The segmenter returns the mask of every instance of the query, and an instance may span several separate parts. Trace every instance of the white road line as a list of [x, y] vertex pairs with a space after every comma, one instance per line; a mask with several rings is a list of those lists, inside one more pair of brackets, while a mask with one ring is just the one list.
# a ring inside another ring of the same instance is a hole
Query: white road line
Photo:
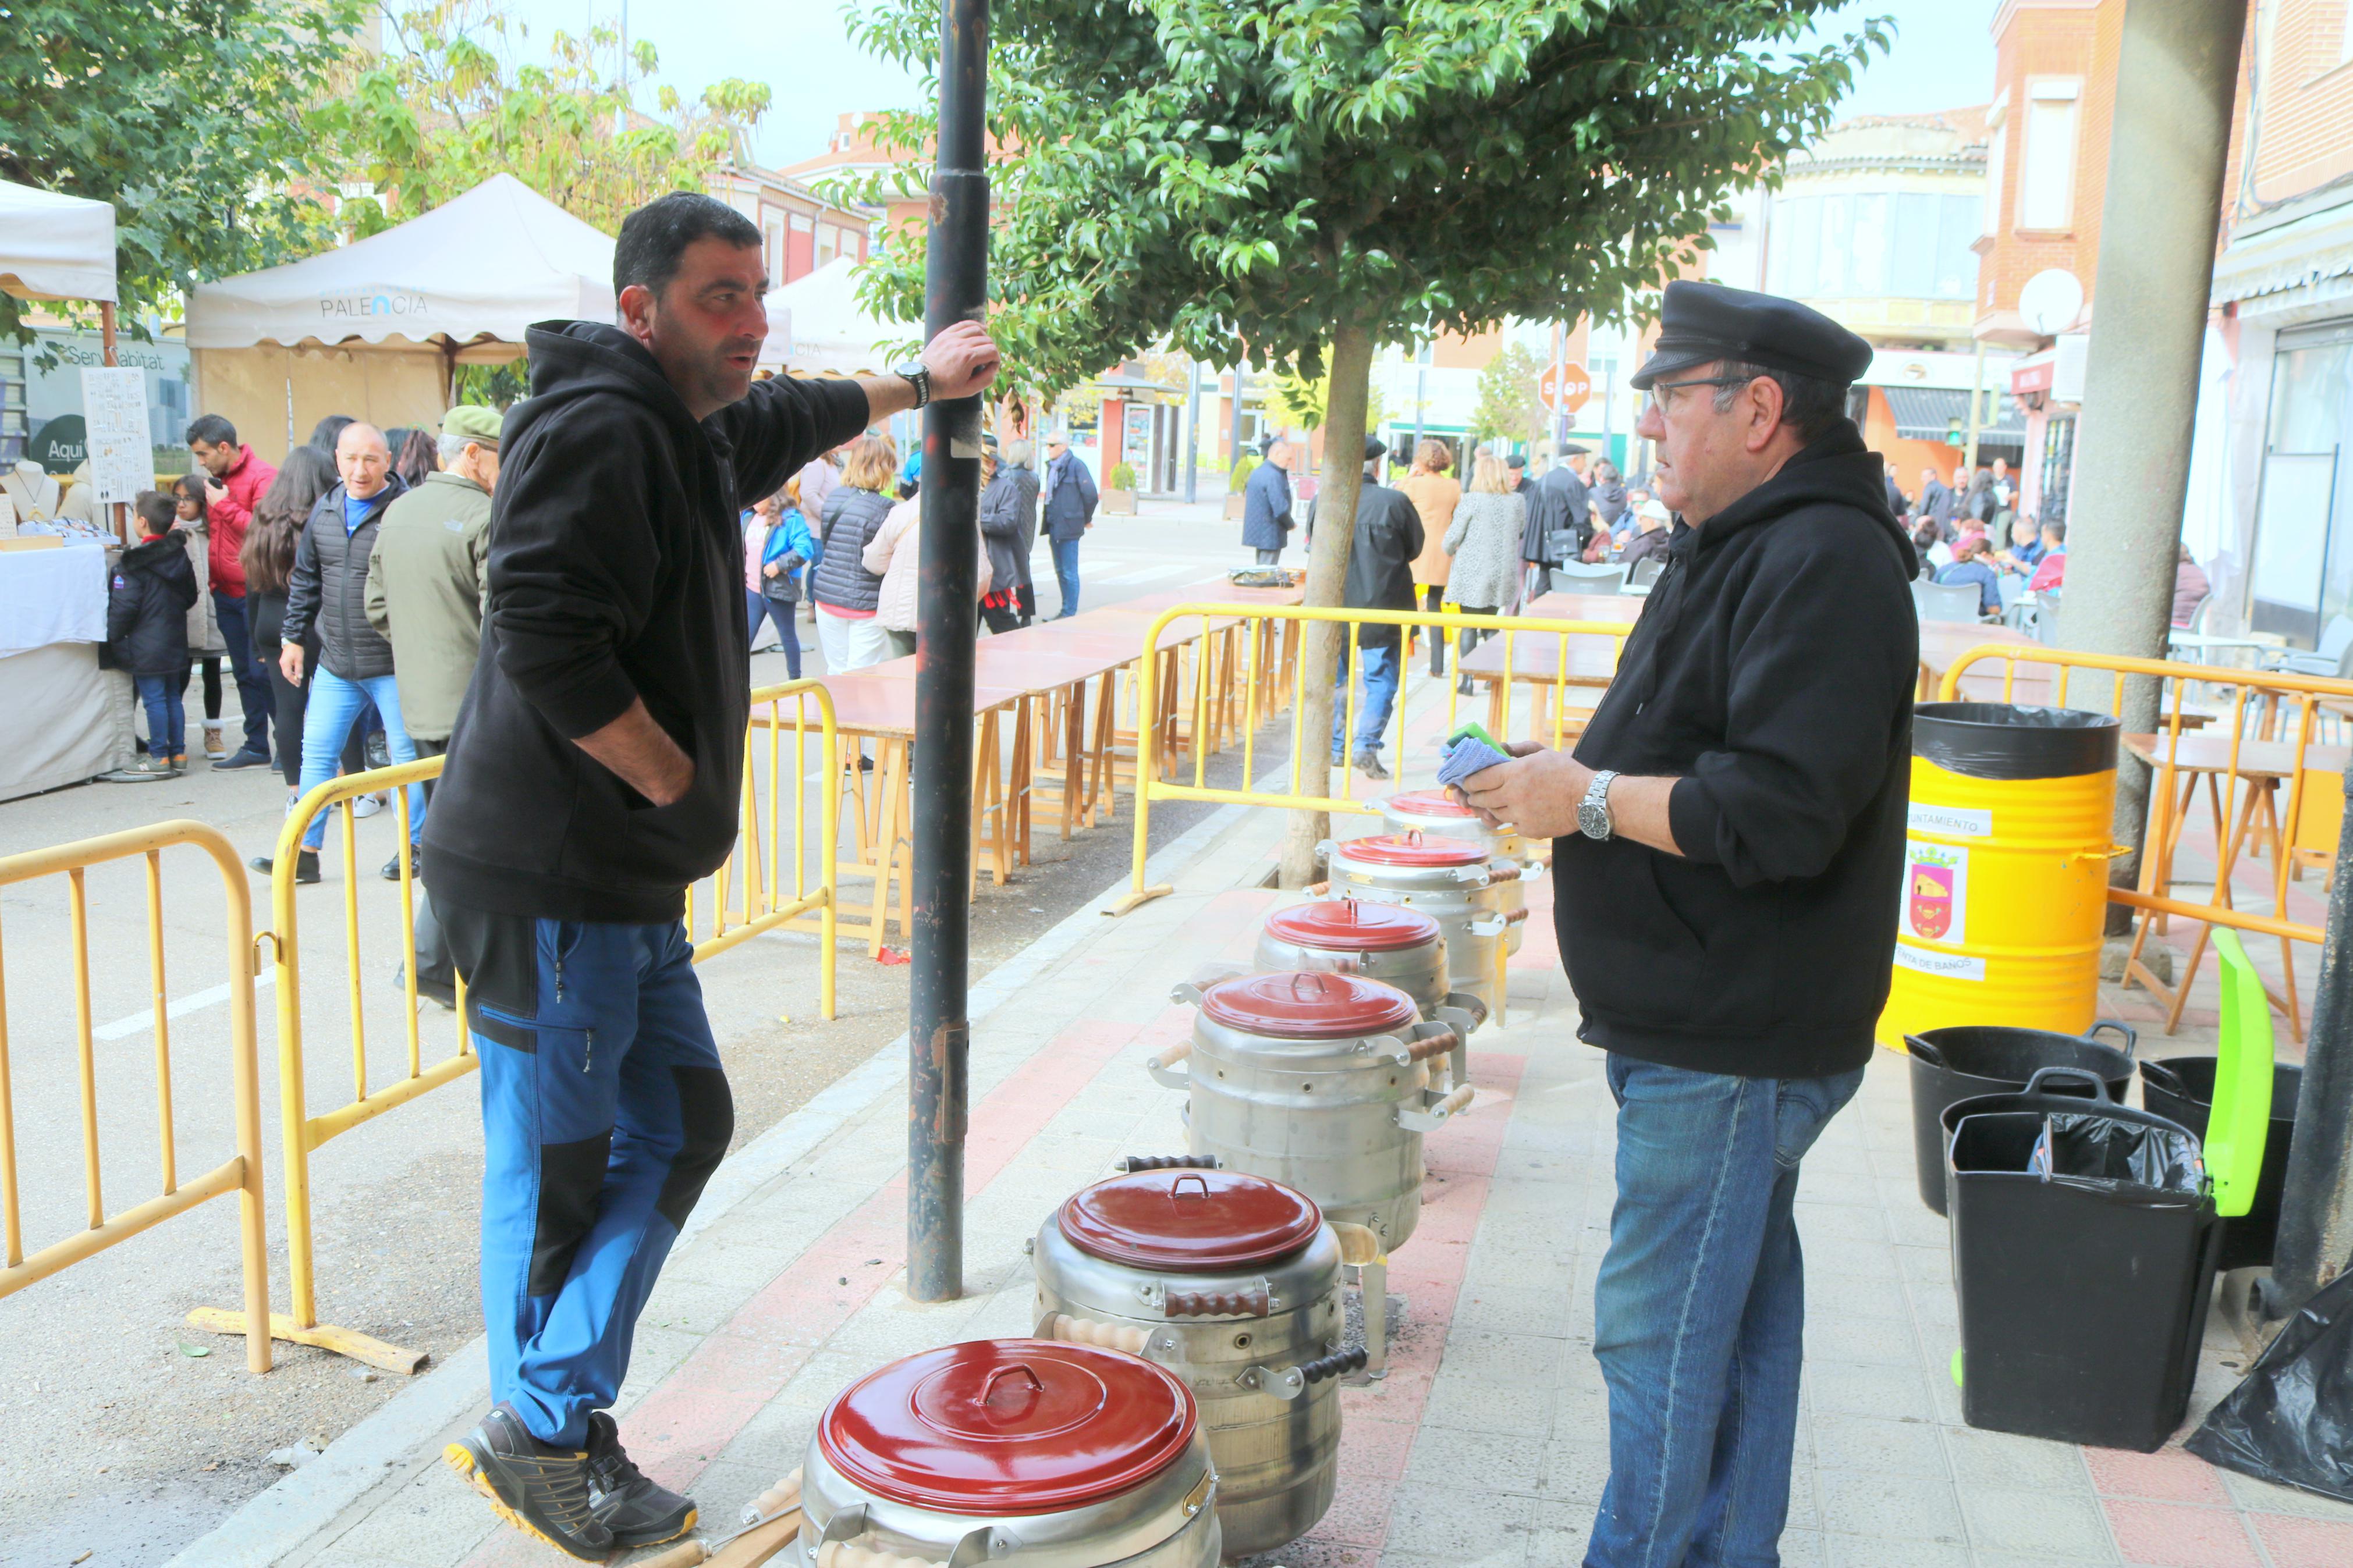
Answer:
[[[225, 983], [170, 1002], [166, 1008], [166, 1019], [174, 1019], [227, 1002], [230, 994], [230, 986]], [[153, 1023], [153, 1012], [152, 1007], [92, 1029], [93, 1041], [113, 1041], [152, 1029]], [[272, 966], [255, 977], [254, 987], [258, 991], [274, 986], [276, 970]]]

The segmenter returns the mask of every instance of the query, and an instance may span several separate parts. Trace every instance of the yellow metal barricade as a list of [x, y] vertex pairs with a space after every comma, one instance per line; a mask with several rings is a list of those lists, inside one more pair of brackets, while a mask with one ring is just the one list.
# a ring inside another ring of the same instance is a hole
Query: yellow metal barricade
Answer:
[[[2125, 741], [2151, 767], [2150, 808], [2136, 888], [2108, 887], [2106, 900], [2139, 910], [2126, 975], [2167, 1001], [2168, 1033], [2178, 1029], [2213, 925], [2270, 935], [2280, 941], [2284, 984], [2266, 995], [2300, 1041], [2304, 1026], [2295, 980], [2294, 942], [2323, 942], [2324, 928], [2286, 918], [2288, 884], [2296, 870], [2299, 829], [2327, 812], [2306, 810], [2305, 796], [2316, 779], [2328, 779], [2342, 767], [2316, 768], [2310, 761], [2324, 715], [2353, 699], [2353, 681], [2020, 645], [1987, 645], [1962, 653], [1944, 674], [1939, 694], [1947, 701], [1968, 698], [2067, 708], [2073, 701], [2104, 701], [2105, 712], [2122, 712], [2128, 680], [2145, 679], [2160, 682], [2159, 731]], [[2176, 896], [2178, 850], [2202, 787], [2216, 827], [2215, 868], [2204, 900]], [[2147, 938], [2173, 916], [2202, 922], [2180, 977], [2168, 984], [2142, 961]], [[2272, 911], [2241, 910], [2234, 906], [2233, 876], [2242, 859], [2272, 854]], [[2192, 708], [2192, 688], [2207, 689], [2207, 706]]]
[[[26, 1254], [10, 1073], [5, 957], [0, 955], [0, 1210], [5, 1210], [5, 1264], [0, 1270], [2, 1298], [220, 1195], [238, 1196], [241, 1261], [248, 1369], [260, 1373], [271, 1368], [269, 1335], [259, 1328], [269, 1301], [255, 1019], [250, 899], [245, 871], [229, 842], [209, 826], [182, 819], [0, 858], [0, 887], [61, 873], [68, 880], [87, 1228]], [[160, 1194], [109, 1215], [101, 1191], [97, 1061], [92, 1024], [87, 868], [134, 857], [144, 858], [158, 1110]], [[197, 847], [211, 857], [221, 875], [224, 895], [236, 1152], [214, 1168], [184, 1180], [178, 1172], [164, 943], [161, 853], [177, 844]]]
[[[269, 1332], [276, 1337], [326, 1349], [406, 1375], [419, 1370], [426, 1355], [318, 1321], [310, 1171], [311, 1155], [335, 1137], [477, 1069], [464, 1018], [461, 981], [449, 1055], [427, 1062], [421, 1040], [415, 966], [417, 885], [407, 787], [439, 775], [444, 760], [437, 757], [332, 779], [305, 794], [281, 825], [272, 874], [272, 927], [249, 945], [268, 942], [276, 969], [281, 1133], [284, 1151], [290, 1312], [269, 1315]], [[709, 893], [690, 887], [683, 913], [697, 963], [782, 926], [819, 933], [820, 1014], [835, 1016], [835, 855], [820, 854], [812, 887], [807, 837], [810, 740], [817, 741], [816, 779], [830, 782], [838, 745], [832, 704], [821, 682], [804, 680], [755, 689], [742, 787], [742, 830], [730, 858], [708, 882]], [[307, 1099], [301, 953], [295, 876], [301, 840], [322, 811], [385, 789], [391, 791], [397, 847], [401, 951], [405, 955], [405, 1070], [390, 1081], [371, 1087], [360, 952], [359, 860], [354, 815], [348, 807], [338, 814], [351, 1044], [352, 1099], [324, 1114], [311, 1115]], [[248, 1312], [201, 1308], [188, 1320], [195, 1326], [225, 1332], [250, 1332]], [[839, 832], [836, 803], [830, 788], [819, 788], [818, 832], [829, 848]], [[783, 868], [785, 811], [778, 804], [789, 771], [792, 869]], [[762, 760], [766, 763], [766, 811], [760, 811]], [[697, 907], [706, 898], [712, 912], [706, 923]], [[754, 744], [765, 730], [765, 753]]]

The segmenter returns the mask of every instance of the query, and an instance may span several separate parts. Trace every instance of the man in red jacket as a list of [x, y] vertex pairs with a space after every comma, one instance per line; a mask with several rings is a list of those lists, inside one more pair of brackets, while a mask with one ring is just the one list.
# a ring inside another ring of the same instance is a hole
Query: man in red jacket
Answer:
[[265, 768], [270, 765], [269, 726], [273, 702], [265, 674], [254, 657], [246, 604], [246, 584], [240, 558], [243, 541], [256, 507], [277, 476], [277, 469], [239, 443], [231, 422], [217, 415], [205, 415], [192, 422], [185, 434], [190, 451], [206, 474], [209, 579], [216, 622], [231, 660], [244, 720], [244, 740], [237, 752], [215, 766], [227, 769]]

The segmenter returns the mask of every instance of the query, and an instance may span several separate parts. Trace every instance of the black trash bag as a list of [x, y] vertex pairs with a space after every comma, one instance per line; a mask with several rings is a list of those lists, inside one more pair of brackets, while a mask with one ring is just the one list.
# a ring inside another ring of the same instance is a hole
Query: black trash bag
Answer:
[[2126, 1182], [2156, 1189], [2195, 1194], [2202, 1189], [2204, 1172], [2197, 1141], [2185, 1133], [2087, 1112], [2079, 1114], [2055, 1113], [2047, 1117], [2048, 1164], [2037, 1173], [2057, 1177]]
[[2267, 1481], [2353, 1502], [2353, 1271], [2325, 1287], [2287, 1323], [2241, 1383], [2218, 1404], [2184, 1447], [2216, 1466]]

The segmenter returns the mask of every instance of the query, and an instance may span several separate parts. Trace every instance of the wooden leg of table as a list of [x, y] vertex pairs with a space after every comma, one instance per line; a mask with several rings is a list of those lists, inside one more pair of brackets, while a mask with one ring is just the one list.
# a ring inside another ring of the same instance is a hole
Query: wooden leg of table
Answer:
[[1012, 853], [1014, 864], [1027, 868], [1031, 863], [1031, 847], [1033, 784], [1032, 762], [1035, 745], [1035, 712], [1051, 705], [1050, 700], [1024, 699], [1016, 705], [1015, 732], [1008, 775], [1008, 803], [1013, 819]]
[[2282, 996], [2274, 999], [2286, 1016], [2292, 1040], [2301, 1045], [2305, 1039], [2299, 998], [2294, 966], [2293, 939], [2283, 937], [2279, 939], [2282, 954], [2284, 984]]
[[[871, 910], [871, 926], [869, 938], [870, 956], [880, 959], [889, 915], [892, 878], [898, 862], [899, 812], [900, 799], [899, 774], [903, 765], [904, 743], [895, 741], [878, 742], [879, 796], [877, 802], [877, 831], [874, 850], [874, 886]], [[902, 936], [907, 930], [902, 911]]]
[[902, 941], [911, 941], [913, 923], [912, 897], [912, 742], [896, 742], [898, 756], [895, 794], [898, 821], [904, 826], [896, 841], [906, 843], [906, 858], [899, 867], [899, 926]]

